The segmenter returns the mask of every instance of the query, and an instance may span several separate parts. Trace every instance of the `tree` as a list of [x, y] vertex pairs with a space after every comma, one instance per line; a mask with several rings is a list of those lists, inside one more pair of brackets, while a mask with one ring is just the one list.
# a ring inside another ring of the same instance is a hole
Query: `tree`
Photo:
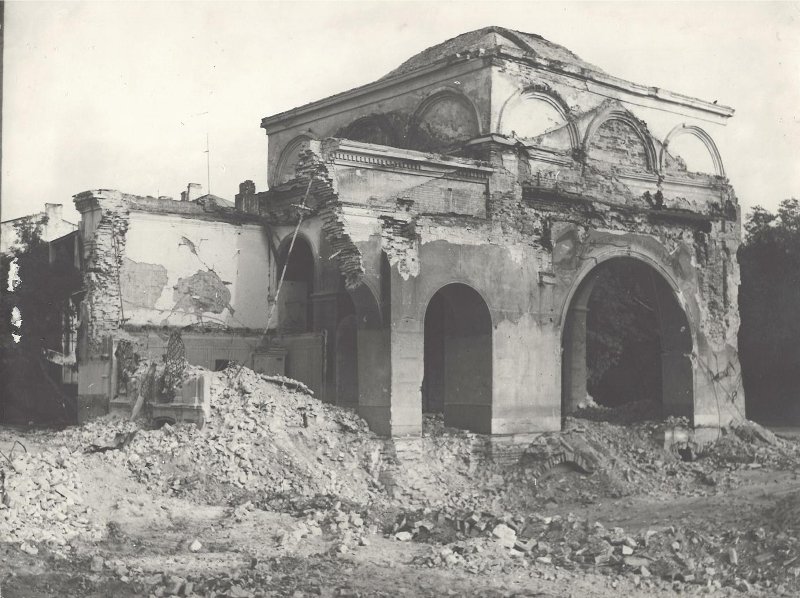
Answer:
[[[47, 220], [23, 219], [16, 225], [19, 244], [0, 259], [0, 273], [4, 287], [0, 302], [0, 420], [15, 423], [39, 422], [44, 423], [64, 423], [75, 421], [75, 402], [61, 386], [60, 369], [46, 359], [46, 350], [61, 352], [65, 312], [70, 307], [69, 295], [80, 287], [80, 272], [71, 264], [50, 265], [49, 244], [41, 239], [41, 229]], [[7, 286], [11, 267], [18, 268], [19, 280]], [[17, 326], [12, 320], [12, 314], [21, 316], [21, 325]]]
[[783, 200], [774, 214], [761, 207], [754, 207], [744, 223], [745, 238], [738, 254], [741, 272], [741, 283], [739, 294], [741, 325], [739, 335], [739, 348], [749, 417], [763, 420], [786, 421], [787, 417], [800, 418], [800, 306], [800, 202], [795, 198]]
[[631, 260], [612, 260], [606, 264], [591, 293], [587, 322], [587, 389], [597, 402], [612, 406], [639, 400], [658, 400], [661, 392], [661, 356], [657, 309], [649, 267]]

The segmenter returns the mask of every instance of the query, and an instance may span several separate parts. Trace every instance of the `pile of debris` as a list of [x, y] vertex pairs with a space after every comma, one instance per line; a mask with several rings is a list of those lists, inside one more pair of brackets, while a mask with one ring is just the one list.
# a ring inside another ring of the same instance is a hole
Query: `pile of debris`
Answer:
[[774, 588], [777, 595], [783, 595], [787, 582], [793, 582], [800, 572], [800, 540], [786, 533], [768, 535], [763, 528], [730, 532], [671, 527], [628, 533], [621, 527], [607, 528], [602, 524], [572, 515], [546, 517], [541, 515], [497, 517], [488, 513], [472, 513], [464, 519], [436, 514], [432, 516], [402, 515], [392, 533], [398, 541], [421, 541], [432, 545], [427, 553], [415, 558], [416, 565], [431, 567], [457, 567], [473, 573], [496, 573], [529, 568], [547, 580], [586, 570], [593, 570], [607, 575], [630, 576], [637, 587], [648, 588], [667, 585], [677, 592], [689, 586], [712, 588], [732, 587], [741, 590]]
[[327, 405], [311, 397], [305, 388], [285, 380], [266, 379], [246, 368], [231, 367], [224, 372], [214, 373], [210, 400], [210, 416], [201, 430], [192, 425], [164, 425], [158, 429], [147, 429], [146, 423], [107, 417], [61, 433], [61, 440], [74, 451], [94, 445], [101, 458], [130, 470], [136, 479], [173, 495], [193, 497], [209, 503], [228, 503], [235, 496], [310, 496], [327, 494], [363, 500], [374, 493], [383, 444], [369, 432], [364, 421], [351, 412]]
[[68, 544], [76, 539], [97, 540], [103, 536], [103, 524], [92, 520], [92, 509], [82, 504], [80, 483], [74, 468], [76, 457], [63, 447], [57, 450], [47, 450], [33, 455], [25, 450], [12, 453], [0, 469], [0, 541], [19, 545], [20, 549], [30, 554], [38, 554], [37, 544], [42, 543], [56, 549], [60, 547], [68, 548]]

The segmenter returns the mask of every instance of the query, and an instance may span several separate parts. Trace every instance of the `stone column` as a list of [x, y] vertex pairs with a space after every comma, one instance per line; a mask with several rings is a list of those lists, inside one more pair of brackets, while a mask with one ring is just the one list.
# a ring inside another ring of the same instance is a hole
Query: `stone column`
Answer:
[[562, 392], [564, 415], [571, 413], [577, 408], [578, 403], [586, 398], [587, 392], [587, 375], [586, 352], [587, 344], [586, 325], [588, 308], [576, 304], [570, 309], [564, 334], [562, 377]]
[[391, 270], [391, 321], [390, 340], [391, 368], [391, 436], [421, 435], [422, 417], [422, 402], [421, 389], [424, 370], [424, 327], [419, 315], [419, 297], [417, 279], [410, 276], [406, 281], [393, 266]]

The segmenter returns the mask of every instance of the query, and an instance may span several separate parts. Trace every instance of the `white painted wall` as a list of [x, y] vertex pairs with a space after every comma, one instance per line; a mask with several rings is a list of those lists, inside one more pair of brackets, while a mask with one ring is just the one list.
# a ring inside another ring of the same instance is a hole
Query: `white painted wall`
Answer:
[[[174, 289], [180, 279], [190, 277], [199, 271], [213, 269], [223, 281], [230, 283], [226, 285], [231, 294], [230, 302], [233, 312], [227, 308], [220, 314], [207, 312], [199, 315], [206, 321], [235, 328], [265, 328], [268, 309], [269, 247], [265, 232], [258, 224], [241, 225], [185, 218], [171, 214], [156, 214], [132, 211], [126, 238], [124, 257], [139, 263], [159, 264], [166, 268], [167, 280], [153, 308], [149, 309], [137, 304], [135, 297], [126, 297], [124, 316], [128, 325], [159, 325], [182, 326], [198, 322], [199, 318], [195, 312], [175, 309]], [[197, 255], [182, 241], [183, 236], [194, 244]], [[127, 289], [126, 294], [135, 293], [137, 289]]]

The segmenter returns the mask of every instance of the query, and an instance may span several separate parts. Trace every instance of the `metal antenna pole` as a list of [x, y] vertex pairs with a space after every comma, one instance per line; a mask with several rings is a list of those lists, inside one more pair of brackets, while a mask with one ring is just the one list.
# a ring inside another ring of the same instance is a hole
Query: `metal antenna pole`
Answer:
[[207, 154], [207, 184], [208, 194], [211, 194], [210, 173], [210, 156], [209, 135], [207, 131], [207, 148], [205, 153]]

